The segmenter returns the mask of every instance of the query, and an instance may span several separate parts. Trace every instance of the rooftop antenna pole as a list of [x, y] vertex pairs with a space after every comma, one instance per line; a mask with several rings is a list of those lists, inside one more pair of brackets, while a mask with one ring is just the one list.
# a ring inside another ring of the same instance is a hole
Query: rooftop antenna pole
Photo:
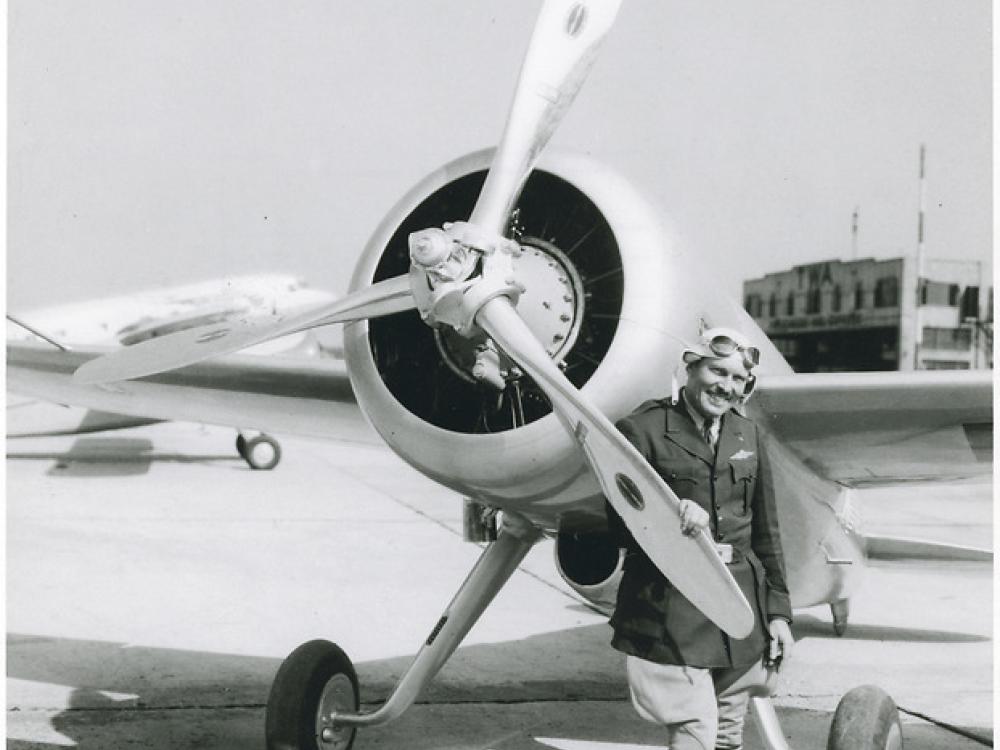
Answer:
[[858, 251], [858, 231], [859, 207], [856, 206], [852, 215], [852, 260], [856, 260]]
[[916, 339], [914, 343], [914, 370], [919, 369], [920, 329], [920, 308], [922, 303], [924, 252], [924, 218], [926, 185], [925, 174], [925, 163], [926, 149], [925, 144], [921, 143], [919, 153], [918, 227], [917, 243], [915, 264], [916, 268], [916, 306], [914, 310], [914, 314], [917, 322]]
[[925, 173], [925, 161], [926, 149], [924, 144], [921, 144], [919, 154], [919, 200], [918, 223], [917, 249], [916, 256], [916, 270], [918, 290], [918, 296], [920, 290], [923, 273], [924, 251], [924, 229], [925, 223], [924, 219], [926, 186]]

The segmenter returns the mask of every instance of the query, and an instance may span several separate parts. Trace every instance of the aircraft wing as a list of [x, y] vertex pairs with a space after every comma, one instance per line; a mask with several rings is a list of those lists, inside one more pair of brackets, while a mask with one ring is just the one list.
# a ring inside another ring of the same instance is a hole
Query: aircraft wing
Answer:
[[914, 372], [826, 373], [763, 377], [748, 407], [756, 416], [766, 421], [775, 436], [795, 451], [815, 472], [844, 485], [856, 487], [914, 481], [950, 481], [991, 475], [993, 454], [992, 371], [924, 371]]
[[106, 348], [76, 349], [66, 352], [36, 342], [7, 342], [7, 389], [12, 393], [96, 410], [152, 419], [187, 421], [341, 440], [381, 444], [359, 411], [343, 360], [324, 358], [232, 355], [176, 370], [133, 380], [99, 386], [81, 385], [71, 379], [76, 367], [110, 350]]
[[6, 413], [6, 435], [8, 439], [31, 437], [45, 437], [79, 435], [124, 429], [158, 423], [163, 420], [114, 413], [91, 409], [83, 411], [39, 400], [31, 400], [12, 403], [12, 399], [8, 398]]

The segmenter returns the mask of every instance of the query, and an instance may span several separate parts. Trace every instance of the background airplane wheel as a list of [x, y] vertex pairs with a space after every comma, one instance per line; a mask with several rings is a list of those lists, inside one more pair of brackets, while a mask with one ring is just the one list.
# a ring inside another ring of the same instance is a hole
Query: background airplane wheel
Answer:
[[903, 744], [902, 730], [897, 708], [892, 698], [883, 689], [870, 685], [855, 687], [844, 695], [838, 705], [832, 722], [826, 750], [902, 750]]
[[242, 433], [238, 433], [235, 444], [238, 455], [246, 460], [246, 448], [247, 442], [245, 438]]
[[266, 434], [262, 434], [245, 442], [245, 448], [241, 454], [251, 468], [255, 470], [271, 470], [278, 464], [281, 458], [281, 451], [279, 443], [273, 438]]
[[349, 658], [338, 646], [326, 640], [314, 640], [300, 646], [287, 657], [280, 667], [273, 681], [266, 708], [266, 742], [268, 750], [349, 750], [353, 743], [356, 727], [333, 728], [327, 719], [332, 711], [357, 712], [359, 705], [358, 681], [355, 670]]

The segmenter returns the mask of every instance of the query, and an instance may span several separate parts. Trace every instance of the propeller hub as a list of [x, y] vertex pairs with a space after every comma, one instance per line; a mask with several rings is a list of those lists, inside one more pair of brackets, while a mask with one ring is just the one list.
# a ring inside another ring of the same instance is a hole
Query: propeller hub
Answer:
[[[584, 316], [585, 297], [582, 279], [567, 255], [551, 242], [533, 237], [521, 237], [521, 251], [514, 264], [514, 279], [524, 287], [517, 302], [517, 312], [554, 361], [561, 362], [576, 342]], [[454, 373], [468, 382], [482, 381], [482, 348], [484, 339], [482, 335], [470, 337], [462, 335], [452, 327], [445, 326], [435, 329], [435, 340], [443, 360]], [[500, 371], [506, 376], [520, 372], [508, 364], [501, 363]], [[494, 378], [488, 381], [501, 391], [503, 387]]]

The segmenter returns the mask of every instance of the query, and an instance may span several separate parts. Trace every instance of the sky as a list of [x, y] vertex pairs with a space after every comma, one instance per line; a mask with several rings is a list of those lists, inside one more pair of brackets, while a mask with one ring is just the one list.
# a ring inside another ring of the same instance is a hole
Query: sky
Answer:
[[[9, 312], [222, 276], [269, 271], [302, 274], [316, 287], [344, 292], [361, 249], [383, 215], [411, 185], [447, 161], [498, 141], [539, 3], [534, 0], [422, 0], [418, 2], [323, 0], [45, 0], [10, 0], [8, 8], [8, 129], [7, 301]], [[659, 207], [685, 243], [717, 258], [717, 281], [738, 296], [741, 281], [799, 264], [852, 256], [851, 213], [859, 210], [858, 257], [884, 258], [916, 253], [919, 149], [926, 144], [926, 255], [992, 261], [991, 3], [987, 0], [745, 0], [626, 0], [586, 85], [551, 143], [590, 154], [626, 175]]]

